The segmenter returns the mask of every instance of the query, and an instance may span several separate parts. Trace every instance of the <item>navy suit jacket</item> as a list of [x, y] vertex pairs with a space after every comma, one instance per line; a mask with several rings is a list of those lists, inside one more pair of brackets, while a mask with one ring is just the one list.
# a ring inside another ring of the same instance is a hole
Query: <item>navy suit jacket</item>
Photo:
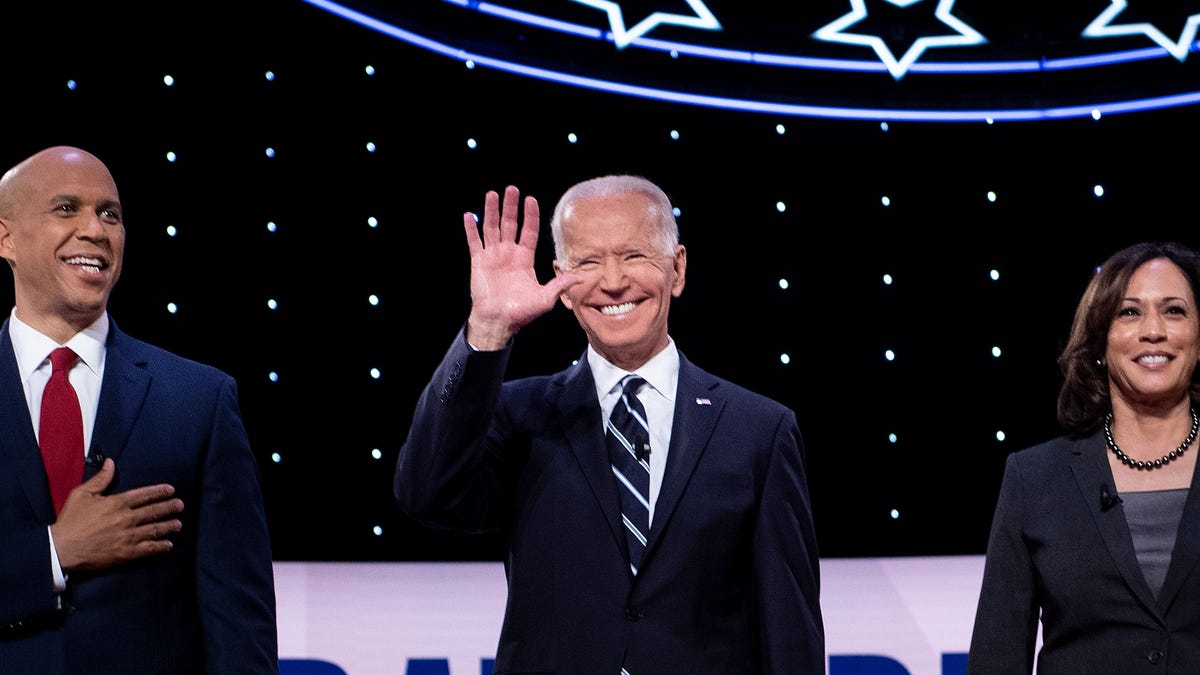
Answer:
[[1196, 675], [1200, 670], [1200, 462], [1192, 479], [1168, 570], [1159, 597], [1155, 598], [1141, 570], [1122, 505], [1101, 499], [1105, 489], [1110, 497], [1116, 494], [1102, 432], [1083, 439], [1061, 438], [1009, 455], [993, 521], [967, 666], [968, 675], [1029, 673], [1033, 664], [1040, 611], [1044, 646], [1036, 658], [1040, 674], [1137, 675]]
[[757, 673], [824, 674], [824, 632], [819, 603], [819, 562], [807, 487], [803, 446], [794, 413], [781, 404], [708, 374], [681, 356], [674, 421], [666, 469], [639, 575], [631, 575], [621, 520], [619, 498], [605, 448], [600, 407], [586, 358], [558, 374], [502, 382], [509, 352], [473, 352], [460, 333], [420, 397], [410, 432], [399, 456], [394, 487], [398, 504], [410, 515], [428, 524], [475, 532], [499, 528], [506, 534], [508, 599], [495, 661], [495, 673], [578, 673], [616, 675], [624, 662], [631, 673], [746, 674]]
[[[62, 610], [55, 610], [47, 527], [55, 516], [6, 321], [0, 329], [0, 604], [0, 671], [31, 674], [278, 673], [272, 561], [258, 473], [239, 411], [235, 380], [214, 368], [185, 359], [125, 335], [110, 321], [105, 367], [89, 456], [114, 458], [117, 471], [110, 493], [157, 483], [170, 483], [184, 503], [182, 531], [172, 536], [173, 550], [104, 570], [70, 572]], [[83, 479], [91, 478], [99, 467], [90, 461]]]

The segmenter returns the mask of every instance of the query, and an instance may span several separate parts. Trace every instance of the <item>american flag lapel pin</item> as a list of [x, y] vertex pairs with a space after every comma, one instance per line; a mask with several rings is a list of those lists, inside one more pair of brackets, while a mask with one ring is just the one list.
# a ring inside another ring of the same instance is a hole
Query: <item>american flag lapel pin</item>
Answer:
[[701, 405], [711, 405], [711, 400], [708, 398], [699, 397], [695, 399], [696, 404]]

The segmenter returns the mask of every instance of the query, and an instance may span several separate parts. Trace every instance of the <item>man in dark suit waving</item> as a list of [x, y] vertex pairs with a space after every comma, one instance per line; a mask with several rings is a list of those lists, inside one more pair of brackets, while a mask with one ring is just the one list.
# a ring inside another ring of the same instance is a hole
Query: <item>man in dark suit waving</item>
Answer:
[[[395, 473], [394, 492], [401, 509], [424, 523], [470, 531], [503, 530], [508, 597], [495, 663], [495, 673], [698, 674], [825, 673], [824, 631], [819, 602], [819, 561], [810, 505], [802, 440], [793, 412], [781, 404], [705, 372], [685, 359], [668, 332], [669, 307], [684, 287], [687, 260], [669, 200], [660, 188], [641, 177], [616, 175], [582, 181], [563, 194], [550, 221], [556, 252], [554, 279], [542, 286], [533, 270], [539, 223], [538, 203], [527, 195], [519, 228], [517, 188], [486, 194], [482, 225], [468, 212], [463, 221], [470, 252], [472, 305], [469, 317], [420, 397]], [[589, 343], [578, 363], [553, 375], [503, 381], [515, 333], [560, 301], [573, 312]]]
[[108, 317], [107, 301], [122, 269], [125, 235], [122, 208], [114, 179], [99, 158], [78, 148], [59, 146], [40, 151], [0, 177], [0, 253], [13, 271], [15, 306], [0, 330], [0, 472], [0, 671], [13, 673], [196, 674], [278, 674], [272, 561], [257, 471], [238, 408], [235, 381], [218, 370], [169, 353], [123, 334]]

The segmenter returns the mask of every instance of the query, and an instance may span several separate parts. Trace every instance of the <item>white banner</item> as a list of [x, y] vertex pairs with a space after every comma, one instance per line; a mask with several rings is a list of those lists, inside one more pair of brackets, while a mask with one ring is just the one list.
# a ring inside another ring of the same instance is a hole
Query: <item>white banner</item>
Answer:
[[[505, 583], [501, 563], [359, 563], [277, 562], [275, 566], [282, 675], [489, 675], [505, 603]], [[829, 675], [962, 675], [982, 576], [983, 556], [822, 559], [822, 608], [825, 625]]]

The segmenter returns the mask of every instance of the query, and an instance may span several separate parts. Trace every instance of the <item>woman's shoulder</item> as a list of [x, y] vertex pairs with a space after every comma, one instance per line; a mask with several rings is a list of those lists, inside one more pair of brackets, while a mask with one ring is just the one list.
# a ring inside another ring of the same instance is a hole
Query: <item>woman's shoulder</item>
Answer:
[[1065, 434], [1022, 449], [1015, 453], [1013, 457], [1015, 461], [1035, 462], [1040, 461], [1060, 461], [1068, 457], [1077, 455], [1085, 448], [1090, 446], [1096, 442], [1097, 434], [1081, 435]]

